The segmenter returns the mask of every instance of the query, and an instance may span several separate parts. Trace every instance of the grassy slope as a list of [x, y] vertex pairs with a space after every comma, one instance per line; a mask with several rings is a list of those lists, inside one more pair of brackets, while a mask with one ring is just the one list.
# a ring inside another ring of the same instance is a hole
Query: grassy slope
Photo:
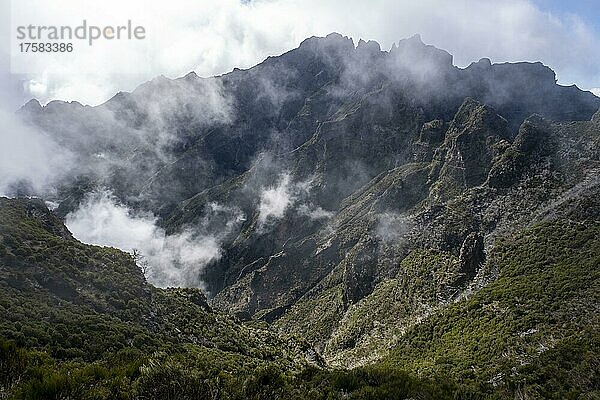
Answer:
[[450, 398], [458, 389], [450, 384], [441, 385], [412, 377], [397, 369], [377, 366], [354, 371], [325, 370], [312, 367], [303, 358], [310, 350], [301, 341], [275, 335], [263, 326], [242, 325], [208, 309], [201, 294], [194, 290], [161, 290], [148, 285], [128, 254], [114, 249], [85, 245], [72, 239], [60, 222], [39, 203], [0, 198], [0, 336], [5, 338], [0, 340], [0, 398], [31, 399], [222, 399], [248, 398], [263, 399], [390, 398]]
[[[257, 368], [271, 366], [288, 370], [304, 365], [302, 344], [278, 337], [266, 330], [250, 328], [209, 310], [201, 294], [195, 290], [161, 290], [148, 285], [128, 254], [115, 249], [85, 245], [69, 238], [57, 236], [39, 217], [44, 211], [30, 203], [0, 199], [0, 335], [21, 347], [44, 352], [43, 361], [49, 365], [60, 363], [62, 369], [69, 369], [70, 362], [79, 367], [91, 362], [112, 364], [109, 360], [124, 354], [133, 354], [134, 363], [149, 362], [153, 365], [166, 365], [177, 362], [184, 355], [185, 365], [195, 365], [189, 372], [208, 378], [224, 374], [234, 380], [237, 374], [250, 372]], [[28, 371], [35, 376], [56, 369], [52, 367], [43, 373]], [[50, 220], [50, 226], [61, 223]]]
[[500, 272], [498, 279], [469, 298], [458, 302], [435, 314], [408, 332], [384, 363], [391, 365], [401, 365], [424, 376], [448, 376], [477, 391], [509, 397], [524, 395], [528, 398], [598, 398], [600, 394], [600, 320], [598, 309], [600, 302], [600, 225], [597, 221], [575, 222], [568, 220], [541, 223], [513, 237], [499, 241], [495, 247], [488, 262], [497, 266]]

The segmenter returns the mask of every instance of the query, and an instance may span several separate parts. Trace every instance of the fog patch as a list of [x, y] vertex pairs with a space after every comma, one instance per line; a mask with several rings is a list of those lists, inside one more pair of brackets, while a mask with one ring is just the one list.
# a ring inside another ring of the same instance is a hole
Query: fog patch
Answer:
[[[279, 175], [279, 176], [276, 184], [262, 189], [259, 196], [258, 215], [258, 227], [259, 231], [263, 230], [265, 226], [278, 220], [284, 217], [287, 211], [294, 208], [295, 204], [307, 198], [311, 191], [314, 184], [314, 177], [310, 177], [304, 180], [297, 182], [293, 182], [289, 172], [285, 172]], [[296, 211], [301, 215], [309, 216], [312, 215], [315, 219], [324, 218], [326, 211], [319, 207], [313, 205], [301, 204]]]
[[268, 220], [281, 219], [290, 205], [292, 205], [295, 199], [290, 187], [291, 176], [287, 173], [281, 174], [281, 176], [276, 186], [264, 189], [260, 195], [260, 202], [258, 207], [259, 217], [258, 216], [259, 226], [263, 226]]
[[300, 204], [297, 210], [299, 215], [308, 217], [311, 220], [316, 221], [314, 220], [328, 219], [332, 217], [334, 213], [326, 210], [319, 206], [315, 206], [314, 204]]
[[193, 123], [205, 125], [230, 123], [234, 115], [233, 106], [233, 100], [223, 87], [221, 81], [213, 78], [209, 79], [198, 78], [194, 73], [185, 77], [177, 79], [168, 79], [162, 75], [138, 87], [131, 93], [130, 100], [134, 100], [137, 109], [142, 109], [147, 119], [146, 126], [158, 132], [171, 129], [178, 116], [193, 116]]
[[[85, 200], [77, 210], [67, 215], [65, 224], [77, 239], [85, 243], [97, 245], [115, 247], [127, 252], [138, 250], [144, 260], [146, 277], [150, 283], [160, 287], [199, 287], [204, 289], [204, 285], [199, 276], [208, 263], [218, 260], [221, 256], [221, 246], [222, 234], [198, 233], [194, 230], [190, 229], [177, 234], [167, 235], [164, 230], [156, 225], [156, 218], [151, 214], [137, 214], [121, 203], [108, 191], [98, 191], [88, 195]], [[231, 229], [244, 219], [239, 214], [225, 224], [225, 230]], [[227, 210], [214, 203], [208, 206], [212, 212], [218, 214]]]
[[278, 68], [271, 73], [274, 74], [265, 76], [261, 75], [255, 84], [259, 87], [257, 101], [263, 100], [269, 103], [269, 109], [264, 111], [267, 113], [279, 113], [284, 104], [292, 100], [300, 98], [300, 93], [295, 89], [286, 86], [281, 82], [292, 82], [298, 78], [296, 72], [286, 68], [284, 69], [278, 66]]
[[10, 196], [15, 195], [26, 195], [43, 192], [50, 189], [59, 177], [64, 176], [69, 170], [73, 161], [72, 154], [58, 145], [52, 138], [40, 131], [22, 122], [16, 115], [0, 110], [0, 195]]
[[410, 224], [407, 219], [395, 213], [388, 212], [377, 215], [377, 223], [375, 227], [375, 234], [382, 242], [389, 244], [399, 244], [405, 241], [406, 237], [410, 230]]

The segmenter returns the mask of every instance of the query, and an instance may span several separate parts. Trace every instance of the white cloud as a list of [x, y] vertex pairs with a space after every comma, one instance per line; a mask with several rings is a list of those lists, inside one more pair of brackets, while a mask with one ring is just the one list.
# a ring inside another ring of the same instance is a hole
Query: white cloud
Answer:
[[115, 247], [127, 252], [138, 249], [148, 263], [147, 277], [150, 282], [161, 287], [173, 286], [177, 287], [204, 286], [199, 279], [199, 274], [208, 263], [217, 259], [221, 256], [220, 239], [217, 235], [195, 235], [190, 231], [168, 236], [163, 229], [156, 226], [156, 219], [151, 215], [135, 215], [125, 206], [121, 204], [108, 192], [95, 192], [88, 196], [85, 202], [75, 211], [67, 215], [65, 223], [74, 236], [84, 243]]
[[398, 214], [390, 212], [379, 214], [375, 232], [376, 236], [386, 243], [392, 243], [397, 245], [403, 243], [407, 234], [410, 232], [410, 223], [403, 217]]
[[292, 205], [295, 198], [290, 188], [290, 174], [284, 173], [280, 178], [280, 179], [276, 186], [263, 190], [260, 196], [260, 201], [258, 209], [259, 213], [259, 223], [262, 227], [268, 220], [281, 219], [284, 215], [288, 207]]
[[592, 88], [590, 91], [595, 95], [599, 97], [600, 97], [600, 88]]
[[260, 189], [258, 212], [259, 232], [267, 225], [283, 218], [287, 211], [295, 208], [295, 212], [299, 215], [307, 217], [313, 220], [329, 218], [334, 214], [310, 203], [303, 203], [294, 208], [294, 205], [298, 202], [305, 200], [309, 196], [314, 184], [314, 177], [310, 177], [302, 181], [293, 182], [291, 176], [288, 172], [284, 172], [279, 175], [277, 183], [273, 186]]
[[332, 217], [334, 213], [326, 210], [319, 206], [315, 206], [311, 204], [301, 204], [298, 208], [298, 212], [299, 214], [307, 217], [312, 220], [328, 219]]
[[[141, 46], [123, 58], [109, 52], [100, 57], [79, 60], [80, 65], [91, 65], [98, 73], [90, 75], [80, 75], [68, 64], [64, 75], [29, 75], [26, 80], [34, 80], [39, 84], [27, 85], [32, 94], [40, 94], [39, 88], [44, 86], [48, 89], [41, 97], [42, 101], [58, 98], [96, 104], [105, 100], [118, 90], [129, 90], [143, 81], [162, 73], [170, 77], [180, 76], [193, 69], [203, 76], [225, 73], [235, 67], [250, 67], [270, 55], [276, 55], [297, 46], [303, 38], [313, 35], [323, 35], [335, 31], [351, 36], [356, 41], [361, 38], [378, 40], [386, 50], [393, 42], [419, 32], [425, 40], [454, 54], [457, 65], [463, 66], [482, 57], [488, 57], [495, 61], [541, 61], [558, 71], [559, 81], [566, 84], [577, 83], [583, 88], [598, 87], [600, 82], [600, 58], [591, 55], [600, 54], [600, 42], [596, 31], [575, 15], [561, 15], [545, 12], [528, 0], [503, 0], [492, 2], [469, 0], [425, 0], [418, 2], [343, 0], [257, 0], [249, 2], [234, 0], [174, 0], [169, 2], [144, 2], [142, 8], [136, 8], [137, 1], [120, 3], [118, 7], [110, 6], [114, 1], [94, 2], [95, 11], [109, 10], [113, 19], [144, 19], [152, 49]], [[44, 3], [38, 12], [52, 15], [57, 9], [66, 12], [61, 2]], [[105, 74], [116, 63], [131, 73], [127, 75]], [[81, 20], [81, 15], [67, 15], [72, 20]]]
[[7, 195], [12, 195], [10, 185], [21, 182], [29, 186], [37, 192], [50, 188], [54, 182], [69, 171], [74, 160], [71, 154], [59, 145], [50, 137], [36, 129], [21, 122], [16, 115], [0, 110], [0, 194]]

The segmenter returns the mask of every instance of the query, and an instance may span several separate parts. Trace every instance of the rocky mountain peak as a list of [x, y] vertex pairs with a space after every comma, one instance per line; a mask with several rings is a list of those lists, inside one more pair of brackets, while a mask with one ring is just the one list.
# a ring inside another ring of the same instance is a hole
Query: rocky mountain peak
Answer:
[[542, 158], [546, 156], [551, 155], [556, 148], [556, 139], [551, 133], [551, 127], [548, 121], [536, 114], [534, 114], [526, 119], [520, 126], [518, 133], [513, 142], [510, 146], [494, 164], [491, 169], [488, 178], [488, 185], [492, 187], [501, 188], [505, 188], [515, 183], [527, 169], [535, 165]]
[[322, 37], [313, 36], [302, 41], [298, 49], [304, 51], [309, 51], [317, 53], [328, 52], [343, 53], [350, 54], [355, 48], [352, 39], [346, 36], [342, 36], [341, 34], [334, 32]]
[[519, 151], [525, 153], [532, 153], [536, 151], [540, 151], [545, 148], [549, 138], [548, 133], [550, 129], [549, 123], [540, 116], [535, 113], [524, 121], [519, 130], [519, 132], [514, 141], [513, 146]]
[[434, 46], [423, 43], [420, 35], [416, 34], [409, 38], [400, 40], [398, 43], [397, 47], [391, 47], [390, 55], [406, 64], [410, 63], [431, 64], [443, 67], [453, 67], [453, 56], [444, 50], [439, 49]]
[[22, 108], [18, 111], [21, 112], [30, 113], [34, 113], [39, 112], [42, 108], [41, 104], [40, 103], [37, 99], [32, 99], [22, 106]]
[[381, 48], [378, 42], [372, 40], [366, 41], [362, 39], [360, 39], [356, 48], [358, 54], [364, 54], [366, 55], [381, 52]]
[[429, 179], [437, 179], [431, 190], [432, 198], [444, 201], [454, 196], [467, 188], [481, 184], [485, 181], [497, 155], [499, 144], [507, 141], [510, 136], [507, 120], [498, 115], [494, 108], [483, 104], [471, 98], [467, 98], [459, 108], [447, 131], [443, 145], [437, 150]]
[[491, 68], [492, 66], [491, 60], [488, 58], [481, 58], [479, 61], [471, 63], [468, 68], [482, 70], [487, 70]]
[[510, 136], [507, 126], [507, 121], [497, 113], [495, 109], [487, 105], [481, 103], [471, 97], [465, 99], [459, 108], [454, 118], [448, 131], [448, 135], [452, 136], [456, 136], [466, 132], [473, 133], [481, 133], [485, 135], [493, 135], [507, 140]]

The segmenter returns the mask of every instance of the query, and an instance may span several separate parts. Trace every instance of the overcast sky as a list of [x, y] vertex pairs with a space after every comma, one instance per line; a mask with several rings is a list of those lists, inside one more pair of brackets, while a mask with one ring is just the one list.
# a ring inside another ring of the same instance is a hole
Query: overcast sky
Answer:
[[11, 0], [0, 0], [2, 4], [0, 30], [0, 107], [13, 110], [34, 96], [44, 103], [54, 99], [74, 100], [93, 105], [103, 102], [120, 90], [131, 90], [141, 83], [161, 74], [174, 78], [193, 70], [203, 77], [226, 73], [235, 67], [250, 67], [270, 55], [276, 55], [295, 47], [305, 38], [314, 35], [323, 36], [334, 31], [352, 37], [356, 43], [359, 38], [377, 40], [385, 51], [399, 39], [420, 33], [424, 41], [446, 50], [454, 55], [455, 64], [461, 67], [486, 56], [494, 62], [515, 61], [540, 61], [556, 70], [560, 84], [576, 84], [583, 89], [600, 88], [600, 4], [593, 0], [570, 1], [550, 0], [506, 0], [492, 1], [470, 0], [373, 1], [343, 0], [256, 0], [250, 1], [228, 0], [174, 0], [155, 2], [105, 0], [101, 2], [81, 0], [14, 0], [20, 7], [48, 24], [63, 24], [61, 17], [76, 22], [85, 18], [93, 23], [121, 23], [130, 19], [146, 26], [147, 38], [143, 45], [129, 47], [126, 54], [104, 50], [99, 53], [76, 53], [71, 61], [59, 66], [61, 74], [52, 73], [56, 68], [25, 74], [11, 73], [11, 41], [14, 37], [14, 6], [11, 14]]

